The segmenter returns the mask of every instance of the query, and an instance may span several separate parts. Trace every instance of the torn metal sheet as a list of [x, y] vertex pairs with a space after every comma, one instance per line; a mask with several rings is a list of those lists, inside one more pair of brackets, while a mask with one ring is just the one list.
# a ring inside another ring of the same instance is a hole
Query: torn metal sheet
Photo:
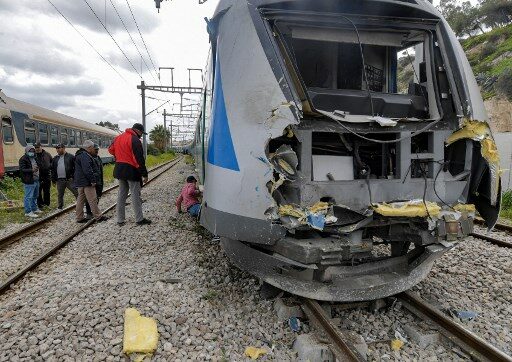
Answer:
[[438, 217], [441, 211], [441, 207], [436, 203], [428, 201], [425, 202], [420, 199], [410, 200], [411, 201], [387, 203], [374, 204], [373, 208], [375, 212], [383, 216], [392, 217], [421, 217], [425, 218], [429, 216], [434, 217]]
[[448, 137], [446, 141], [447, 146], [461, 139], [470, 139], [481, 143], [481, 152], [482, 156], [486, 161], [489, 167], [491, 179], [490, 202], [492, 206], [495, 206], [498, 198], [500, 178], [499, 154], [489, 126], [487, 122], [482, 122], [474, 120], [465, 119], [461, 128]]

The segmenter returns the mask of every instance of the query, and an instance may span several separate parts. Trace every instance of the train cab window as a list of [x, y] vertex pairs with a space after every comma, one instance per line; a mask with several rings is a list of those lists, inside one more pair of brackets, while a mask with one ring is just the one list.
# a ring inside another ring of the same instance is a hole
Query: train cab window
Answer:
[[11, 143], [14, 141], [13, 130], [12, 122], [11, 118], [7, 117], [2, 117], [2, 128], [3, 142], [6, 143]]
[[76, 134], [75, 130], [69, 130], [69, 142], [70, 146], [75, 146], [76, 144]]
[[[386, 31], [361, 28], [357, 34], [351, 26], [341, 26], [337, 28], [312, 28], [305, 25], [284, 24], [278, 26], [282, 43], [281, 50], [289, 55], [295, 67], [290, 72], [298, 76], [313, 105], [316, 109], [329, 112], [342, 111], [350, 115], [380, 115], [384, 117], [399, 118], [405, 117], [425, 119], [436, 117], [438, 111], [435, 105], [435, 95], [432, 72], [429, 70], [433, 60], [429, 45], [431, 40], [425, 31], [414, 29], [392, 30]], [[405, 75], [399, 71], [401, 67], [407, 71]]]
[[54, 126], [51, 126], [50, 129], [51, 144], [54, 146], [60, 143], [59, 140], [58, 127]]
[[25, 120], [24, 131], [25, 129], [25, 140], [27, 144], [33, 144], [37, 142], [36, 135], [36, 124], [34, 121], [30, 120]]
[[39, 141], [42, 145], [48, 145], [49, 140], [48, 129], [49, 128], [47, 124], [43, 123], [39, 123], [38, 125], [38, 129]]
[[61, 128], [61, 143], [67, 146], [68, 144], [68, 130], [65, 128]]

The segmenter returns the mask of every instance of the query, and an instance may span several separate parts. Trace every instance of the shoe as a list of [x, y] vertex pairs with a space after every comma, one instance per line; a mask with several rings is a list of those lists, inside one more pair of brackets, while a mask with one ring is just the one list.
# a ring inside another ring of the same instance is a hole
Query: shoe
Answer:
[[145, 218], [140, 221], [135, 223], [138, 225], [148, 225], [152, 223], [152, 221]]
[[90, 219], [89, 220], [93, 218], [93, 214], [86, 214], [85, 218], [86, 216], [86, 219]]
[[117, 222], [117, 225], [119, 226], [123, 226], [127, 223], [124, 221], [122, 222]]
[[33, 218], [37, 218], [40, 216], [32, 212], [29, 213], [26, 213], [25, 216], [28, 217]]
[[77, 220], [77, 223], [87, 223], [89, 220], [86, 218], [84, 218], [80, 220]]
[[102, 222], [108, 220], [108, 217], [104, 216], [101, 216], [101, 217], [95, 220], [95, 221], [99, 223], [100, 222]]
[[38, 210], [33, 211], [33, 213], [38, 214], [44, 212], [40, 209], [36, 209]]

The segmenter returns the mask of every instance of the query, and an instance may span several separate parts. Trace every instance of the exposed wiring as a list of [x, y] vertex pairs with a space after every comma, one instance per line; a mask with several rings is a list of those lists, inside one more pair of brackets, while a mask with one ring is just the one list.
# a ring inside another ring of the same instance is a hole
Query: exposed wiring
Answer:
[[370, 101], [371, 109], [371, 113], [372, 117], [375, 116], [373, 101], [370, 88], [369, 86], [368, 77], [367, 73], [366, 66], [362, 44], [360, 39], [360, 35], [357, 27], [353, 21], [349, 18], [343, 15], [341, 15], [341, 17], [347, 20], [353, 27], [356, 33], [359, 46], [361, 59], [363, 64], [362, 64], [365, 81], [368, 94]]

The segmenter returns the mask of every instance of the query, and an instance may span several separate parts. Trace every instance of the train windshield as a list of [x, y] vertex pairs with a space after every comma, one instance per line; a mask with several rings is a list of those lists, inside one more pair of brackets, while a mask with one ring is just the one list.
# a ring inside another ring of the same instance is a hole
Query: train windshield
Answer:
[[314, 109], [336, 114], [375, 116], [403, 119], [438, 119], [438, 113], [432, 68], [431, 54], [432, 38], [431, 32], [412, 29], [387, 29], [380, 27], [367, 28], [348, 23], [342, 27], [303, 26], [303, 25], [281, 23], [273, 28], [278, 36], [281, 50], [287, 59], [288, 70], [297, 87], [301, 88]]

